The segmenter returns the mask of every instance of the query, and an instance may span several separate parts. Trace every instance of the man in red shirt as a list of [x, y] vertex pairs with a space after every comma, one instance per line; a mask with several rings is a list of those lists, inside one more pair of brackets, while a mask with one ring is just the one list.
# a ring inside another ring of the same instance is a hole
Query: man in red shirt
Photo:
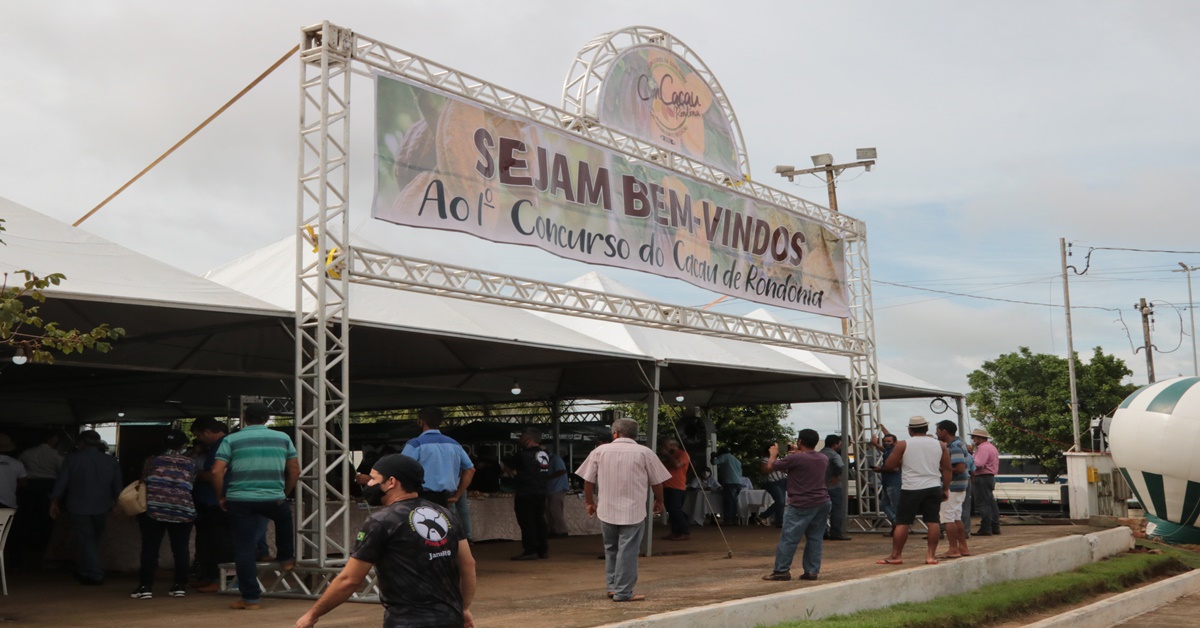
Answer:
[[814, 450], [819, 442], [819, 434], [813, 429], [802, 429], [798, 434], [797, 451], [780, 458], [778, 444], [770, 446], [768, 460], [762, 465], [763, 472], [785, 471], [787, 475], [787, 497], [783, 520], [783, 527], [777, 547], [773, 571], [762, 579], [769, 581], [791, 581], [790, 569], [801, 539], [806, 542], [802, 558], [802, 580], [817, 580], [821, 566], [823, 539], [832, 505], [825, 481], [829, 460], [827, 456]]
[[690, 456], [673, 438], [666, 438], [660, 448], [660, 459], [672, 476], [662, 484], [665, 507], [669, 518], [672, 533], [662, 538], [671, 541], [681, 541], [690, 539], [688, 518], [684, 511], [684, 503], [686, 492], [687, 474], [690, 463]]

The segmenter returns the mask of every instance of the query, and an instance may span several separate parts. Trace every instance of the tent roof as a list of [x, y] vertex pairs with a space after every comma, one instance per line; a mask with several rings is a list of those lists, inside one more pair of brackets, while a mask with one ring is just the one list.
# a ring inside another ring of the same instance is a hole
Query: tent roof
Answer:
[[[0, 212], [7, 222], [0, 253], [0, 270], [66, 274], [67, 281], [51, 290], [41, 312], [45, 319], [85, 330], [104, 322], [128, 331], [107, 355], [93, 352], [60, 357], [53, 366], [0, 362], [0, 398], [4, 422], [73, 423], [140, 420], [225, 414], [241, 395], [290, 396], [294, 375], [293, 308], [296, 246], [291, 236], [198, 277], [0, 198]], [[844, 369], [811, 353], [746, 342], [561, 315], [541, 314], [517, 308], [357, 284], [350, 289], [352, 410], [364, 410], [431, 405], [473, 405], [556, 398], [643, 400], [651, 385], [653, 364], [660, 364], [660, 388], [670, 398], [682, 391], [689, 405], [742, 405], [838, 400], [845, 381]], [[948, 393], [880, 367], [891, 379], [881, 390], [885, 397]], [[592, 289], [635, 294], [633, 290], [595, 272], [573, 282]], [[517, 398], [508, 391], [518, 381], [523, 393]]]
[[[881, 399], [901, 399], [937, 396], [958, 397], [961, 393], [947, 390], [908, 374], [882, 362], [877, 363]], [[775, 350], [805, 362], [816, 361], [830, 371], [844, 378], [850, 378], [850, 366], [849, 359], [842, 356], [820, 355], [804, 350], [771, 346]], [[748, 318], [779, 323], [783, 322], [763, 308], [758, 308], [747, 315]]]
[[11, 282], [16, 271], [28, 270], [41, 276], [57, 273], [65, 275], [66, 281], [45, 291], [49, 295], [69, 299], [175, 307], [210, 311], [288, 313], [291, 308], [282, 309], [248, 295], [204, 279], [51, 218], [0, 196], [0, 217], [5, 219], [4, 246], [0, 246], [0, 271], [9, 273]]

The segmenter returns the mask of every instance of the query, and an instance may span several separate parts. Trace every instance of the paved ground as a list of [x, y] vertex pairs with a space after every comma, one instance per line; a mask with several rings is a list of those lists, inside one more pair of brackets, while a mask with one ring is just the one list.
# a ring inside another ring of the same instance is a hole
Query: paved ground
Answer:
[[[638, 591], [650, 599], [642, 603], [615, 604], [604, 597], [603, 562], [596, 557], [602, 552], [598, 536], [553, 539], [550, 560], [514, 563], [507, 559], [520, 551], [518, 542], [478, 543], [480, 587], [474, 609], [479, 626], [593, 626], [681, 608], [811, 586], [818, 583], [795, 581], [769, 584], [758, 578], [771, 570], [778, 530], [760, 527], [725, 529], [732, 559], [717, 528], [694, 528], [691, 541], [673, 543], [655, 540], [656, 556], [641, 559]], [[288, 626], [310, 606], [308, 601], [266, 599], [261, 611], [235, 611], [226, 609], [234, 597], [191, 593], [185, 598], [166, 597], [167, 580], [160, 579], [153, 600], [134, 600], [127, 597], [136, 584], [132, 575], [111, 575], [103, 587], [82, 587], [63, 573], [9, 574], [9, 597], [0, 599], [0, 625], [149, 627], [168, 626]], [[928, 568], [920, 565], [924, 543], [919, 534], [910, 539], [904, 567], [875, 566], [875, 560], [886, 555], [891, 541], [876, 534], [855, 534], [852, 542], [826, 542], [821, 581], [836, 581], [861, 578], [887, 571]], [[978, 538], [972, 544], [973, 553], [984, 553], [1068, 535], [1096, 531], [1086, 526], [1013, 526], [1004, 526], [1003, 536]], [[321, 626], [379, 626], [383, 610], [374, 604], [345, 604], [321, 621]]]

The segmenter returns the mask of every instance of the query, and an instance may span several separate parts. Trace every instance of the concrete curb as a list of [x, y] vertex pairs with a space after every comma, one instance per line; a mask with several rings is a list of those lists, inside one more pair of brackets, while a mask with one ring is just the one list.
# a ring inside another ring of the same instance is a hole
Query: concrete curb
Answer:
[[1200, 591], [1200, 571], [1192, 571], [1151, 585], [1117, 595], [1097, 603], [1028, 625], [1024, 628], [1088, 628], [1101, 625], [1110, 626], [1162, 607], [1180, 598]]
[[733, 626], [752, 626], [823, 617], [885, 607], [906, 602], [923, 602], [938, 597], [968, 592], [989, 584], [1036, 577], [1071, 570], [1132, 548], [1134, 541], [1130, 528], [1121, 527], [1085, 535], [1075, 535], [953, 561], [944, 561], [936, 566], [925, 566], [883, 573], [879, 576], [798, 589], [790, 591], [658, 614], [606, 626], [626, 628], [721, 628]]

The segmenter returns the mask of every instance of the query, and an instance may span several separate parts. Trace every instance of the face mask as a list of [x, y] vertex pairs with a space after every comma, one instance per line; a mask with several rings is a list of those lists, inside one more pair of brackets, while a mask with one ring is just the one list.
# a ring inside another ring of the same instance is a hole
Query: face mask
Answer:
[[381, 484], [363, 486], [362, 493], [368, 504], [372, 506], [382, 506], [382, 500], [386, 491], [383, 488]]

